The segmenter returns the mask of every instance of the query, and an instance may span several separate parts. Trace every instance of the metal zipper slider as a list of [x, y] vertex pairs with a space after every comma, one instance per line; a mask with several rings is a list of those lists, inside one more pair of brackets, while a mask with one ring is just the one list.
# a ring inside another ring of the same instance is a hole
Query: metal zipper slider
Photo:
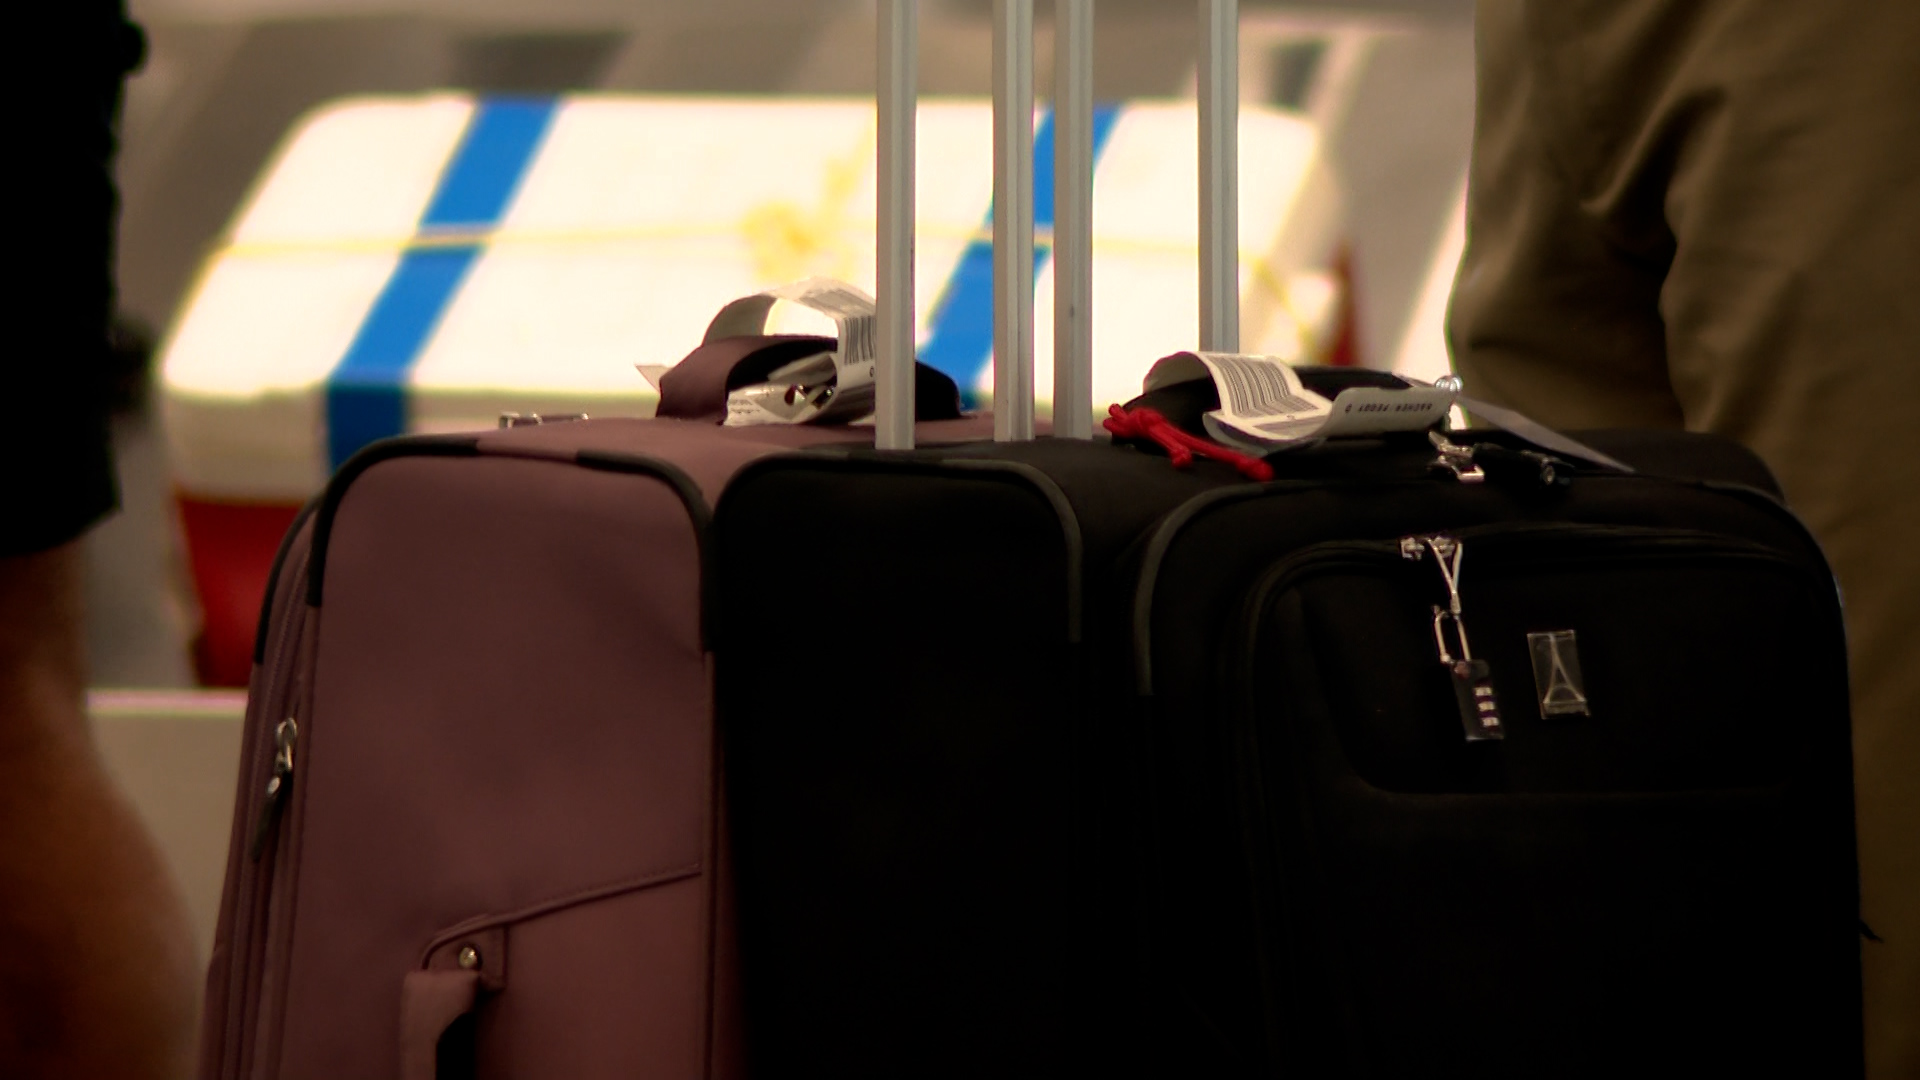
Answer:
[[275, 754], [260, 816], [251, 845], [250, 856], [255, 862], [260, 859], [277, 820], [285, 795], [292, 782], [295, 762], [294, 754], [299, 732], [298, 725], [294, 718], [289, 717], [277, 725], [274, 732]]
[[1437, 470], [1443, 468], [1451, 472], [1460, 483], [1467, 484], [1477, 484], [1485, 481], [1486, 473], [1474, 462], [1474, 449], [1454, 444], [1437, 430], [1429, 432], [1429, 440], [1440, 455], [1429, 467]]
[[[1451, 537], [1443, 535], [1413, 536], [1404, 538], [1399, 542], [1401, 557], [1414, 561], [1420, 561], [1431, 551], [1443, 564], [1443, 574], [1447, 574], [1450, 582], [1457, 579], [1459, 542]], [[1449, 572], [1445, 565], [1448, 559], [1453, 561], [1453, 569]], [[1449, 584], [1450, 592], [1455, 591], [1454, 586]]]

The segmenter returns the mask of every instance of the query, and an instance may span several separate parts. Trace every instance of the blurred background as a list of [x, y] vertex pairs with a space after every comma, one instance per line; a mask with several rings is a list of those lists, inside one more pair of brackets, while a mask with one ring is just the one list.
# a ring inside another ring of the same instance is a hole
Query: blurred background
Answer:
[[[864, 0], [130, 0], [150, 39], [149, 58], [127, 87], [120, 174], [123, 199], [119, 273], [128, 382], [117, 432], [124, 510], [88, 538], [91, 663], [96, 717], [108, 754], [165, 845], [195, 907], [204, 950], [218, 900], [237, 756], [240, 695], [196, 693], [192, 643], [201, 619], [185, 563], [150, 354], [163, 346], [196, 276], [286, 135], [310, 110], [342, 98], [451, 89], [488, 93], [620, 92], [871, 97], [874, 83], [875, 4]], [[1471, 0], [1294, 3], [1242, 0], [1242, 99], [1297, 112], [1316, 124], [1342, 199], [1355, 361], [1429, 374], [1446, 363], [1438, 324], [1458, 247], [1460, 203], [1470, 140], [1473, 97]], [[1095, 95], [1102, 100], [1192, 97], [1199, 23], [1189, 0], [1098, 0]], [[921, 86], [926, 95], [986, 96], [990, 91], [991, 0], [922, 0]], [[1037, 91], [1049, 93], [1051, 4], [1039, 2]]]

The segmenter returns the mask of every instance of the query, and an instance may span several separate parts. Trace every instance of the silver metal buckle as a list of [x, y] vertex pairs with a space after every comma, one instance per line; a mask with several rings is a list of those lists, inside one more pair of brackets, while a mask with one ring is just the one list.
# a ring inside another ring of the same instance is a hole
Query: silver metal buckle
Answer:
[[1484, 470], [1474, 463], [1472, 450], [1453, 443], [1438, 431], [1429, 431], [1429, 440], [1440, 455], [1432, 464], [1432, 468], [1444, 468], [1453, 473], [1457, 480], [1464, 484], [1482, 484], [1486, 478]]

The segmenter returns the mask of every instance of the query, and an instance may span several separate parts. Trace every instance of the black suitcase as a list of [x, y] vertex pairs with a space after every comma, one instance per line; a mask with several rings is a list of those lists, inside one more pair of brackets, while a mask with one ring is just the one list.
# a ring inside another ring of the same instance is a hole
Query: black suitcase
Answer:
[[[1832, 581], [1807, 533], [1766, 493], [1744, 484], [1592, 471], [1561, 486], [1459, 482], [1426, 452], [1377, 444], [1278, 459], [1283, 478], [1254, 486], [1221, 465], [1175, 473], [1162, 458], [1106, 443], [1045, 441], [903, 454], [819, 453], [762, 461], [736, 480], [715, 515], [716, 557], [724, 567], [862, 565], [858, 597], [823, 606], [734, 571], [717, 594], [719, 700], [739, 877], [751, 1053], [769, 1075], [1084, 1075], [1151, 1070], [1203, 1076], [1617, 1076], [1789, 1068], [1788, 1075], [1859, 1075], [1857, 912], [1844, 658]], [[1505, 738], [1470, 740], [1434, 624], [1451, 600], [1431, 549], [1446, 536], [1461, 554], [1461, 621], [1487, 672]], [[1717, 439], [1641, 433], [1600, 444], [1648, 469], [1765, 482], [1757, 462]]]
[[[1774, 498], [1752, 487], [1697, 478], [1707, 439], [1640, 435], [1615, 452], [1681, 478], [1596, 472], [1559, 487], [1459, 482], [1443, 471], [1424, 479], [1309, 482], [1220, 492], [1189, 502], [1156, 527], [1137, 568], [1132, 648], [1153, 776], [1156, 880], [1149, 932], [1165, 979], [1223, 1034], [1220, 1075], [1559, 1077], [1860, 1074], [1859, 932], [1845, 651], [1834, 581], [1810, 535]], [[1708, 476], [1752, 476], [1726, 446], [1727, 465]]]
[[[1030, 440], [1003, 407], [1000, 443], [932, 450], [823, 450], [762, 460], [738, 475], [715, 509], [709, 618], [738, 905], [749, 1067], [759, 1076], [1612, 1077], [1622, 1075], [1859, 1075], [1858, 929], [1844, 653], [1833, 581], [1810, 537], [1776, 501], [1764, 467], [1730, 443], [1674, 432], [1590, 436], [1642, 475], [1561, 461], [1554, 477], [1511, 435], [1455, 435], [1478, 451], [1441, 469], [1423, 434], [1271, 456], [1271, 483], [1207, 461], [1181, 472], [1142, 448], [1080, 438]], [[899, 219], [912, 194], [882, 170], [880, 446], [897, 446], [906, 406], [886, 370], [906, 370]], [[1021, 405], [1019, 358], [995, 349], [1000, 405]], [[1056, 235], [1061, 277], [1085, 271], [1064, 211]], [[1202, 133], [1220, 134], [1222, 80], [1202, 79], [1214, 110]], [[1215, 271], [1208, 312], [1230, 303], [1234, 283]]]

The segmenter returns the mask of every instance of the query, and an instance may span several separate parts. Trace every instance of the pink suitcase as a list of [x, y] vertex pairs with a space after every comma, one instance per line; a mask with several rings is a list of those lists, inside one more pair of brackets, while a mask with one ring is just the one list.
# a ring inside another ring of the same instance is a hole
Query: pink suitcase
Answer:
[[[785, 449], [872, 438], [857, 427], [723, 427], [710, 417], [544, 423], [476, 435], [403, 438], [376, 445], [345, 466], [283, 544], [257, 646], [225, 893], [208, 983], [201, 1070], [203, 1080], [326, 1078], [429, 1080], [436, 1076], [702, 1079], [737, 1075], [717, 851], [709, 670], [702, 623], [702, 549], [709, 508], [731, 474], [750, 461]], [[979, 438], [991, 430], [986, 417], [920, 425], [925, 440]]]

